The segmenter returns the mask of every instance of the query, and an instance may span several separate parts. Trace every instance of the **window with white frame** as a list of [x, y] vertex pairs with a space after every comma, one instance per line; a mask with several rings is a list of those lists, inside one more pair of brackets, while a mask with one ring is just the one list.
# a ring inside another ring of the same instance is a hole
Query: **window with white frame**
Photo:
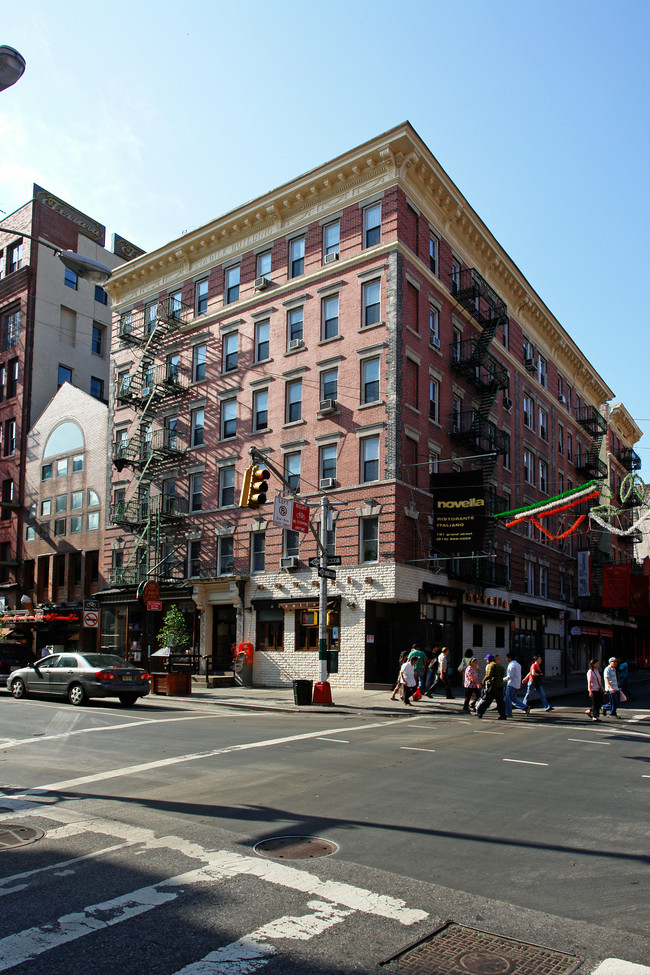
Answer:
[[369, 248], [381, 242], [381, 203], [375, 203], [364, 208], [363, 213], [363, 248]]
[[227, 333], [223, 337], [223, 341], [222, 345], [223, 351], [223, 363], [222, 368], [224, 373], [235, 370], [238, 364], [238, 340], [239, 336], [237, 331]]
[[568, 461], [571, 462], [573, 461], [573, 437], [571, 432], [567, 430], [567, 447], [566, 456]]
[[283, 557], [299, 557], [299, 543], [300, 537], [298, 532], [288, 529], [283, 529]]
[[531, 430], [534, 430], [534, 400], [527, 394], [523, 394], [523, 418], [524, 426]]
[[530, 484], [535, 484], [535, 459], [534, 455], [530, 450], [524, 449], [523, 454], [524, 482]]
[[429, 418], [437, 423], [439, 419], [440, 389], [440, 382], [436, 378], [430, 377], [429, 382]]
[[360, 480], [363, 483], [379, 480], [379, 450], [380, 440], [379, 435], [375, 435], [362, 438], [360, 442]]
[[361, 360], [361, 400], [362, 404], [373, 403], [379, 401], [380, 389], [380, 360], [379, 356], [372, 356]]
[[208, 279], [206, 278], [195, 283], [195, 313], [197, 317], [207, 313], [208, 305]]
[[562, 455], [564, 451], [564, 429], [562, 425], [558, 424], [557, 435], [557, 449], [559, 454]]
[[547, 387], [547, 360], [541, 355], [539, 355], [537, 364], [538, 370], [538, 380], [541, 386], [545, 388]]
[[203, 407], [195, 409], [191, 411], [191, 443], [193, 447], [201, 446], [204, 442], [204, 427], [205, 411]]
[[337, 473], [337, 445], [333, 444], [320, 447], [319, 454], [319, 475], [320, 479], [336, 479]]
[[320, 399], [323, 400], [329, 399], [336, 400], [338, 393], [338, 367], [331, 367], [333, 368], [323, 369], [320, 373]]
[[228, 439], [236, 436], [237, 416], [237, 401], [235, 397], [224, 399], [221, 404], [221, 433], [222, 439]]
[[203, 343], [193, 347], [192, 353], [193, 357], [192, 374], [194, 382], [199, 382], [205, 380], [206, 374], [207, 344]]
[[22, 267], [23, 253], [23, 245], [22, 240], [8, 246], [7, 250], [6, 267], [6, 273], [8, 274], [18, 270]]
[[361, 563], [378, 562], [378, 517], [364, 517], [359, 520], [360, 548], [359, 558]]
[[198, 511], [202, 510], [203, 476], [203, 472], [198, 472], [190, 475], [190, 512]]
[[339, 255], [340, 243], [340, 221], [336, 220], [326, 224], [323, 228], [323, 256], [326, 257], [331, 254]]
[[289, 346], [292, 342], [303, 341], [304, 315], [304, 310], [302, 306], [297, 308], [289, 310], [287, 317], [287, 329]]
[[527, 560], [525, 563], [525, 593], [529, 595], [535, 595], [535, 563]]
[[538, 414], [538, 422], [539, 426], [538, 430], [540, 438], [545, 441], [548, 441], [548, 412], [541, 407], [539, 407]]
[[224, 304], [229, 304], [239, 300], [240, 282], [240, 265], [237, 264], [225, 269]]
[[91, 337], [91, 353], [98, 356], [103, 356], [105, 348], [105, 338], [106, 330], [105, 326], [93, 323]]
[[461, 263], [456, 257], [452, 257], [451, 271], [452, 287], [454, 294], [460, 286], [461, 267]]
[[321, 338], [325, 340], [338, 336], [339, 332], [339, 294], [322, 299], [322, 315]]
[[539, 584], [539, 588], [538, 595], [542, 598], [548, 598], [548, 567], [544, 565], [540, 565], [538, 578]]
[[266, 361], [270, 356], [270, 321], [266, 319], [255, 324], [255, 362]]
[[188, 576], [191, 578], [199, 577], [201, 573], [201, 539], [191, 539], [188, 544]]
[[548, 478], [548, 464], [545, 460], [539, 459], [539, 490], [544, 493], [548, 494], [549, 487]]
[[380, 322], [381, 316], [381, 283], [379, 279], [362, 284], [362, 299], [363, 317], [362, 326], [367, 327]]
[[511, 466], [510, 438], [509, 433], [503, 433], [503, 465], [505, 469], [510, 470]]
[[250, 568], [251, 573], [259, 573], [265, 571], [265, 543], [266, 539], [265, 532], [261, 531], [251, 533], [250, 540], [251, 563]]
[[439, 325], [439, 310], [436, 306], [430, 305], [429, 310], [429, 344], [436, 348], [440, 348]]
[[272, 250], [267, 250], [257, 255], [256, 266], [256, 277], [270, 277], [272, 268]]
[[288, 483], [291, 489], [297, 493], [300, 491], [301, 451], [293, 451], [286, 454], [284, 458], [284, 476]]
[[219, 501], [220, 507], [225, 507], [235, 505], [235, 465], [228, 465], [230, 466], [221, 467], [219, 471]]
[[286, 383], [286, 396], [285, 419], [286, 423], [296, 422], [302, 418], [302, 379], [297, 379]]
[[430, 233], [429, 240], [429, 261], [430, 269], [436, 276], [438, 273], [439, 249], [439, 239], [432, 233]]
[[294, 278], [304, 273], [305, 253], [305, 238], [302, 236], [293, 239], [289, 243], [289, 277]]
[[234, 536], [230, 535], [226, 535], [218, 537], [218, 575], [231, 575], [234, 571]]
[[258, 431], [263, 430], [268, 428], [268, 401], [269, 397], [268, 388], [256, 390], [253, 394], [253, 430]]

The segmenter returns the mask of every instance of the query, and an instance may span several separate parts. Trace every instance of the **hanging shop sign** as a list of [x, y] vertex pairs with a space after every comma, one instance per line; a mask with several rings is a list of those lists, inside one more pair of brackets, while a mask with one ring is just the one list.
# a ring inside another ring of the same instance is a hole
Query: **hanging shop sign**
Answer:
[[431, 490], [433, 502], [433, 522], [431, 544], [432, 551], [452, 555], [456, 553], [467, 553], [480, 550], [483, 545], [486, 520], [486, 506], [481, 471], [468, 471], [433, 475], [431, 479]]

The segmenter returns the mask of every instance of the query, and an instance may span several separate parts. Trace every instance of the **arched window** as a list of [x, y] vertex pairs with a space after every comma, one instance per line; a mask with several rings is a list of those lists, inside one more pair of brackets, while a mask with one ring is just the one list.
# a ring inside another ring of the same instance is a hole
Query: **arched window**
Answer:
[[83, 450], [85, 446], [83, 433], [78, 424], [73, 421], [68, 420], [58, 425], [49, 436], [44, 449], [43, 455], [43, 459], [74, 451]]

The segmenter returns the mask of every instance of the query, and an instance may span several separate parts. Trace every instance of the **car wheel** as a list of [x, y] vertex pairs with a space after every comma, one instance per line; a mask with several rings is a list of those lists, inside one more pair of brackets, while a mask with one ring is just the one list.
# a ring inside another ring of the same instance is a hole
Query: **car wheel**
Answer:
[[73, 705], [78, 706], [84, 703], [87, 695], [82, 685], [75, 683], [68, 688], [67, 696], [69, 702]]
[[27, 689], [25, 684], [23, 680], [17, 677], [11, 684], [11, 693], [15, 699], [19, 699], [24, 698], [27, 694]]
[[134, 706], [138, 699], [138, 695], [130, 694], [119, 695], [119, 702], [124, 706]]

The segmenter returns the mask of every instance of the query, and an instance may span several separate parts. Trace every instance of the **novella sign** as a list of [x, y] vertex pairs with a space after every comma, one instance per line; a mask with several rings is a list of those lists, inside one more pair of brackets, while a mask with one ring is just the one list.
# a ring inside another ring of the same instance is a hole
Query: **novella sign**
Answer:
[[469, 471], [444, 474], [433, 474], [431, 480], [431, 490], [433, 501], [433, 523], [431, 547], [432, 551], [450, 555], [456, 553], [467, 553], [482, 549], [485, 528], [486, 506], [481, 471]]

